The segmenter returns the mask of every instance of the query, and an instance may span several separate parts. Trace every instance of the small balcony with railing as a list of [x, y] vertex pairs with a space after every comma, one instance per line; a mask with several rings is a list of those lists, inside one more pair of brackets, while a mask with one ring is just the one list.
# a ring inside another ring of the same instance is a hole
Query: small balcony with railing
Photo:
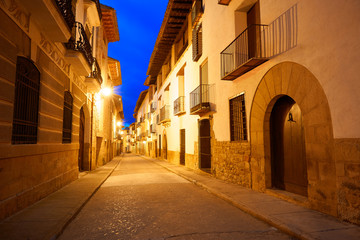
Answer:
[[96, 58], [94, 58], [92, 68], [92, 70], [89, 76], [85, 78], [85, 83], [89, 92], [95, 92], [93, 93], [100, 91], [101, 87], [101, 85], [103, 81], [101, 73], [101, 70]]
[[72, 31], [72, 35], [69, 41], [65, 45], [67, 49], [66, 55], [65, 55], [68, 60], [74, 67], [80, 75], [84, 76], [88, 76], [91, 72], [94, 60], [92, 53], [92, 47], [87, 36], [83, 26], [80, 22], [75, 22]]
[[257, 24], [251, 25], [246, 29], [221, 52], [221, 80], [233, 80], [257, 67], [270, 59], [291, 49], [297, 46], [297, 6], [296, 4], [285, 12], [268, 25]]
[[194, 115], [197, 114], [202, 114], [207, 112], [214, 111], [214, 98], [215, 94], [214, 89], [215, 91], [215, 85], [213, 84], [201, 84], [190, 93], [190, 114]]
[[233, 80], [258, 66], [270, 59], [266, 54], [266, 52], [262, 43], [264, 35], [264, 30], [267, 25], [259, 25], [255, 24], [250, 26], [246, 29], [231, 43], [220, 53], [221, 59], [221, 80]]
[[174, 115], [180, 115], [186, 112], [185, 109], [185, 97], [183, 96], [181, 96], [177, 98], [174, 102]]
[[164, 105], [160, 110], [160, 123], [165, 123], [171, 121], [170, 116], [170, 105]]

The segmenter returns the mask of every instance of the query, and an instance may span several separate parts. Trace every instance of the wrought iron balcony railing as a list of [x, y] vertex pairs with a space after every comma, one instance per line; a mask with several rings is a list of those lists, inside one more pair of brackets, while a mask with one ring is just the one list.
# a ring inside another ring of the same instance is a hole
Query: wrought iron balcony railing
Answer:
[[66, 48], [71, 50], [80, 51], [83, 55], [91, 67], [93, 65], [94, 57], [93, 59], [92, 52], [92, 47], [86, 34], [83, 25], [79, 22], [75, 22], [72, 32], [72, 36], [69, 41], [65, 44]]
[[256, 24], [250, 26], [246, 29], [231, 43], [220, 53], [221, 59], [221, 74], [222, 80], [233, 80], [239, 76], [249, 71], [259, 65], [268, 60], [268, 58], [265, 54], [264, 44], [262, 44], [264, 41], [264, 31], [267, 25], [260, 25]]
[[197, 88], [190, 93], [190, 114], [196, 114], [211, 111], [211, 103], [215, 102], [211, 99], [214, 97], [214, 86], [216, 85], [204, 84], [200, 84]]
[[75, 23], [75, 16], [72, 10], [72, 0], [55, 0], [55, 2], [58, 8], [66, 23], [71, 31]]
[[233, 80], [245, 73], [253, 69], [268, 60], [297, 46], [298, 27], [297, 18], [297, 3], [285, 12], [268, 25], [262, 25], [256, 24], [250, 26], [246, 29], [227, 47], [221, 52], [221, 76], [222, 80]]
[[183, 96], [181, 96], [177, 98], [174, 102], [174, 115], [178, 115], [185, 112], [185, 97]]
[[93, 62], [91, 75], [90, 77], [97, 79], [97, 80], [100, 84], [101, 85], [103, 81], [101, 73], [101, 70], [98, 63], [96, 58], [94, 58]]
[[160, 110], [160, 123], [166, 122], [170, 121], [170, 105], [164, 105]]

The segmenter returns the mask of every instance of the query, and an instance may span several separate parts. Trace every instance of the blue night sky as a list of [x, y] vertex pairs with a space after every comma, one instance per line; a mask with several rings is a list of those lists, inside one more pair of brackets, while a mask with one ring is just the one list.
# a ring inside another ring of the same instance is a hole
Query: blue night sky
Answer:
[[115, 93], [122, 96], [125, 119], [124, 125], [127, 126], [134, 122], [133, 114], [137, 99], [141, 91], [147, 88], [143, 84], [147, 76], [146, 74], [149, 62], [160, 27], [164, 16], [168, 1], [164, 0], [157, 0], [153, 1], [145, 0], [133, 0], [129, 1], [119, 0], [100, 0], [101, 3], [109, 6], [115, 9], [117, 14], [118, 25], [121, 41], [109, 44], [109, 50], [108, 55], [120, 61], [122, 76], [122, 85], [115, 88]]

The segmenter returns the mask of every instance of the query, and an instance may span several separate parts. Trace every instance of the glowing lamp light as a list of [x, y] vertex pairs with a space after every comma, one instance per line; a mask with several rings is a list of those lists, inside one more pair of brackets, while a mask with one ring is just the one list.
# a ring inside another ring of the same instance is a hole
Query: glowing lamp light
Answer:
[[117, 126], [119, 126], [120, 127], [122, 123], [123, 122], [119, 121], [117, 122]]
[[102, 95], [107, 96], [111, 95], [112, 93], [112, 89], [107, 87], [100, 90], [100, 91]]

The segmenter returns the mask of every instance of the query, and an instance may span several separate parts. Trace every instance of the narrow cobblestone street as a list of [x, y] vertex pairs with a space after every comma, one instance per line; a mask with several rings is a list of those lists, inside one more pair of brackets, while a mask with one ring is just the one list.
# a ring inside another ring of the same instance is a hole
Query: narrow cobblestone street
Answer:
[[274, 228], [256, 219], [171, 172], [154, 163], [139, 156], [131, 155], [126, 155], [112, 174], [69, 226], [65, 230], [59, 239], [186, 239], [293, 239]]

